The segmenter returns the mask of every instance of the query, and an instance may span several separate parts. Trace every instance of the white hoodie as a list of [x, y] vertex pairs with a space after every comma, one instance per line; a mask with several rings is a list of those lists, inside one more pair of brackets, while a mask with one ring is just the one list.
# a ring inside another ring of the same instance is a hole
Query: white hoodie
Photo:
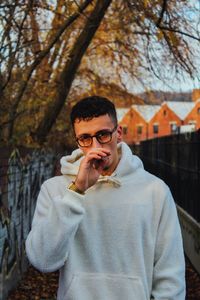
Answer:
[[60, 269], [58, 300], [145, 300], [149, 299], [162, 300], [185, 300], [185, 269], [181, 233], [174, 202], [169, 189], [163, 181], [144, 170], [142, 163], [138, 157], [134, 155], [125, 143], [119, 143], [122, 155], [121, 159], [114, 173], [110, 176], [101, 176], [95, 185], [88, 189], [84, 196], [67, 189], [70, 182], [75, 179], [80, 162], [83, 156], [81, 150], [75, 150], [72, 155], [61, 158], [61, 171], [63, 175], [48, 179], [42, 186], [38, 199], [31, 229], [26, 242], [26, 249], [29, 260], [36, 268], [44, 272], [50, 272]]

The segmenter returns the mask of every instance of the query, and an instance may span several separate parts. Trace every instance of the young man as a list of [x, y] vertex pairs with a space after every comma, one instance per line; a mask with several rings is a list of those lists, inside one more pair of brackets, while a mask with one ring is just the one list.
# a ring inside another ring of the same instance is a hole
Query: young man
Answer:
[[72, 154], [61, 159], [61, 171], [63, 175], [48, 180], [42, 185], [37, 204], [31, 230], [26, 241], [26, 250], [30, 261], [35, 267], [44, 272], [50, 272], [60, 269], [58, 296], [58, 300], [151, 300], [185, 300], [185, 277], [184, 260], [181, 236], [175, 205], [168, 187], [164, 182], [144, 170], [142, 163], [138, 157], [134, 155], [125, 143], [121, 142], [122, 130], [117, 124], [116, 112], [113, 104], [105, 98], [97, 97], [90, 97], [82, 100], [73, 107], [71, 114], [71, 119], [78, 147]]

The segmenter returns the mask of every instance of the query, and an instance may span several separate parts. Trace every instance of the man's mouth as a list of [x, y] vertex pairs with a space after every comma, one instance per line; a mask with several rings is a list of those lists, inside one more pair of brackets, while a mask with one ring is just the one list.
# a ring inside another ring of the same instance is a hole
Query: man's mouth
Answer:
[[110, 167], [107, 165], [109, 158], [109, 156], [105, 156], [107, 157], [103, 157], [99, 160], [95, 160], [94, 164], [95, 168], [97, 168], [101, 166], [104, 170], [106, 170]]

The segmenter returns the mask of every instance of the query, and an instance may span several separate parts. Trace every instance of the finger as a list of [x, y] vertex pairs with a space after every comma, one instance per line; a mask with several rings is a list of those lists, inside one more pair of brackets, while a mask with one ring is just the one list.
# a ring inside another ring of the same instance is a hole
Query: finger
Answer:
[[[92, 147], [91, 152], [101, 152], [106, 154], [110, 154], [110, 150], [103, 148], [93, 148]], [[90, 153], [90, 152], [89, 151], [89, 153]]]
[[101, 157], [105, 157], [110, 156], [110, 152], [108, 151], [109, 152], [104, 152], [98, 149], [97, 151], [97, 149], [95, 150], [90, 152], [86, 155], [92, 156], [90, 155], [97, 154], [101, 156]]
[[91, 162], [96, 159], [97, 160], [101, 160], [102, 158], [103, 157], [99, 154], [95, 153], [91, 153], [90, 155], [86, 156], [85, 161], [87, 162]]

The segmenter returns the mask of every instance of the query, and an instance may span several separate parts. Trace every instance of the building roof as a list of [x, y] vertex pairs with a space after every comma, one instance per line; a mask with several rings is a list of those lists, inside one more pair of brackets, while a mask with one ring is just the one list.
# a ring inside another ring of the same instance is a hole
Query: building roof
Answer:
[[118, 108], [116, 109], [118, 122], [121, 122], [126, 113], [129, 111], [129, 108]]
[[[166, 101], [162, 103], [162, 105], [166, 104], [181, 120], [184, 120], [194, 107], [196, 102], [173, 101]], [[152, 105], [144, 104], [146, 105], [137, 104], [139, 105], [136, 104], [132, 105], [133, 110], [134, 109], [139, 113], [146, 122], [149, 122], [159, 110], [161, 107], [161, 105]], [[129, 108], [117, 108], [117, 113], [118, 121], [121, 122], [124, 116], [129, 110]]]
[[138, 111], [140, 115], [144, 118], [145, 121], [149, 122], [160, 108], [160, 105], [134, 105], [136, 104], [132, 105], [132, 109], [133, 108]]
[[194, 102], [190, 102], [174, 101], [165, 101], [167, 102], [163, 102], [163, 104], [165, 103], [181, 120], [184, 120], [186, 117], [188, 115], [195, 105], [195, 103]]

